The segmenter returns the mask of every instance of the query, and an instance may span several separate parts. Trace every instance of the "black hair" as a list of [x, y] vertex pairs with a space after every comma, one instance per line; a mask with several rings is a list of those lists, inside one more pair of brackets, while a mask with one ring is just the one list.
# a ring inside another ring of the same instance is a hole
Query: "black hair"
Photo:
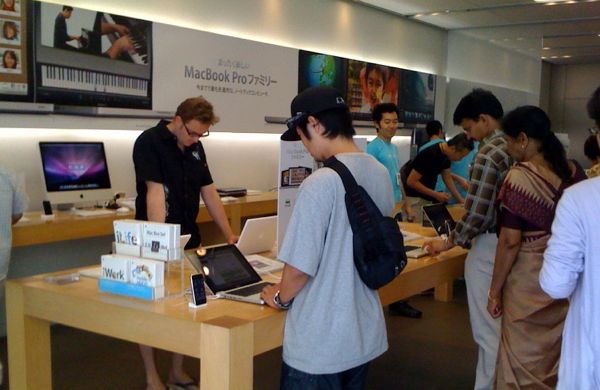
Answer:
[[454, 147], [456, 151], [460, 152], [465, 150], [472, 151], [474, 147], [474, 143], [472, 139], [468, 138], [465, 133], [460, 133], [455, 136], [447, 142], [448, 146]]
[[437, 136], [442, 129], [443, 127], [442, 123], [436, 120], [433, 120], [426, 123], [426, 131], [430, 139], [433, 136]]
[[[315, 114], [310, 114], [313, 116], [324, 126], [325, 130], [323, 134], [326, 138], [333, 139], [339, 137], [350, 139], [356, 134], [355, 130], [352, 124], [352, 118], [348, 108], [335, 108]], [[307, 115], [299, 119], [297, 125], [307, 139], [310, 139], [310, 135], [307, 129], [308, 119], [308, 115]]]
[[375, 106], [372, 112], [372, 118], [374, 122], [378, 123], [382, 120], [384, 112], [385, 113], [395, 113], [399, 116], [398, 108], [397, 108], [396, 104], [392, 103], [382, 103]]
[[365, 73], [365, 81], [367, 80], [370, 73], [374, 70], [378, 71], [382, 76], [383, 86], [384, 84], [384, 87], [387, 82], [387, 72], [385, 68], [381, 65], [371, 63], [367, 63]]
[[524, 133], [528, 137], [537, 140], [541, 143], [540, 150], [545, 160], [550, 164], [552, 171], [564, 181], [570, 181], [571, 175], [571, 170], [568, 163], [564, 147], [557, 137], [551, 130], [551, 121], [543, 110], [534, 106], [521, 106], [511, 111], [503, 118], [501, 126], [505, 134], [513, 138], [517, 138], [520, 133]]
[[460, 125], [464, 119], [471, 119], [478, 122], [480, 114], [486, 114], [497, 120], [501, 119], [504, 112], [501, 104], [497, 98], [488, 90], [478, 88], [473, 90], [461, 99], [454, 112], [453, 119], [454, 125]]
[[586, 140], [584, 144], [584, 153], [587, 158], [593, 161], [596, 161], [600, 156], [600, 148], [598, 144], [596, 135], [590, 135]]
[[71, 6], [65, 6], [67, 5], [63, 6], [62, 10], [65, 11], [73, 11], [73, 7]]
[[598, 87], [592, 95], [590, 99], [587, 104], [587, 110], [588, 114], [591, 119], [595, 120], [596, 124], [600, 126], [600, 87]]

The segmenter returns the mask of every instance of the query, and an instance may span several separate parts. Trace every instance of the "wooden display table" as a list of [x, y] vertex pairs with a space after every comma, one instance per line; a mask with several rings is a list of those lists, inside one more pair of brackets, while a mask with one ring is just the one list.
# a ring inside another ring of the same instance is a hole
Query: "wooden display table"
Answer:
[[[263, 306], [224, 300], [209, 301], [208, 306], [201, 309], [189, 309], [186, 298], [181, 297], [149, 302], [99, 292], [96, 279], [82, 278], [79, 282], [63, 285], [45, 283], [44, 274], [27, 278], [7, 281], [7, 297], [9, 370], [11, 388], [22, 390], [32, 389], [39, 390], [51, 389], [51, 365], [50, 326], [52, 322], [136, 343], [148, 345], [201, 359], [201, 388], [214, 390], [227, 389], [251, 389], [253, 384], [253, 357], [282, 345], [285, 313]], [[456, 248], [442, 256], [409, 261], [408, 266], [394, 281], [380, 290], [380, 297], [384, 305], [410, 296], [434, 287], [436, 299], [449, 300], [452, 296], [452, 281], [461, 275], [466, 251]], [[417, 227], [413, 224], [403, 224], [403, 228], [430, 235], [433, 230]]]
[[[54, 219], [46, 221], [41, 219], [41, 212], [31, 212], [24, 215], [29, 220], [13, 225], [13, 247], [43, 244], [68, 240], [88, 238], [109, 235], [113, 235], [113, 221], [117, 219], [134, 218], [134, 213], [117, 214], [88, 217], [77, 216], [70, 212], [63, 212], [57, 211]], [[277, 214], [277, 192], [269, 192], [241, 197], [234, 201], [224, 203], [225, 211], [234, 233], [240, 234], [242, 223], [245, 218]], [[205, 206], [201, 206], [197, 220], [198, 224], [213, 222]]]

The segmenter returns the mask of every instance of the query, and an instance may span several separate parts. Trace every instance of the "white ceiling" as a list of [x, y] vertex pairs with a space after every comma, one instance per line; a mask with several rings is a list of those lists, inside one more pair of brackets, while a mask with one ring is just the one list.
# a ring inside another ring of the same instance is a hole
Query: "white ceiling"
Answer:
[[411, 19], [452, 31], [458, 31], [503, 47], [515, 50], [528, 55], [534, 56], [555, 64], [574, 64], [600, 62], [600, 0], [579, 0], [544, 4], [528, 0], [358, 0], [354, 1]]

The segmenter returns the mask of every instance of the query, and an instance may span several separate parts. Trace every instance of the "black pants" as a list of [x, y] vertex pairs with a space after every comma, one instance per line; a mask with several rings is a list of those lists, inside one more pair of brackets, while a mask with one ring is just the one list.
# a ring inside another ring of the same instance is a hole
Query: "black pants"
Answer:
[[369, 362], [342, 372], [330, 374], [310, 374], [297, 370], [283, 362], [281, 375], [280, 390], [360, 390], [364, 388], [366, 382]]

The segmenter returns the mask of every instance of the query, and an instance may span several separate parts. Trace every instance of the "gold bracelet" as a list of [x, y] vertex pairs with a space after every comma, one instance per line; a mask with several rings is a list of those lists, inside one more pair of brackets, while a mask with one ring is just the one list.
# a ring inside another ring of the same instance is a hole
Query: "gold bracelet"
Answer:
[[488, 290], [488, 295], [487, 293], [488, 300], [492, 301], [496, 301], [500, 299], [500, 297], [495, 298], [490, 295], [491, 291], [492, 290]]

